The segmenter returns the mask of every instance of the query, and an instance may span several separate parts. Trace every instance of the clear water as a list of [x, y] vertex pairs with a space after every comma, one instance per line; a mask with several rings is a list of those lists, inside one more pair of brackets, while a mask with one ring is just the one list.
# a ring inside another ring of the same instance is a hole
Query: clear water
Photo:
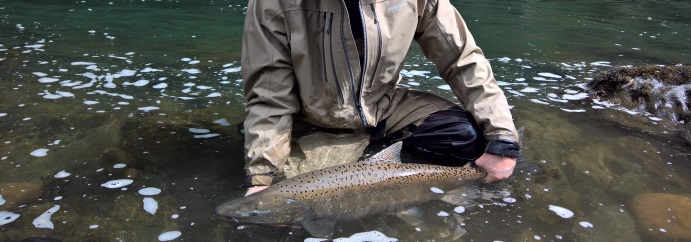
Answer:
[[[24, 206], [0, 207], [1, 211], [20, 215], [16, 220], [0, 226], [0, 241], [13, 241], [30, 237], [48, 236], [66, 241], [155, 241], [163, 234], [187, 241], [300, 241], [310, 236], [301, 230], [237, 225], [213, 216], [213, 207], [244, 192], [240, 186], [243, 175], [242, 142], [235, 129], [244, 116], [239, 64], [245, 1], [18, 1], [0, 0], [0, 186], [19, 183], [43, 186]], [[403, 241], [573, 240], [586, 241], [657, 241], [669, 235], [658, 232], [669, 228], [644, 228], [630, 206], [634, 195], [645, 193], [689, 194], [691, 188], [690, 148], [677, 134], [680, 124], [634, 109], [629, 109], [591, 99], [582, 87], [591, 77], [613, 65], [690, 64], [691, 58], [690, 1], [454, 1], [492, 65], [508, 97], [518, 126], [525, 127], [525, 159], [545, 170], [542, 174], [520, 174], [510, 180], [482, 188], [492, 194], [467, 206], [464, 213], [455, 213], [456, 206], [435, 202], [422, 206], [427, 226], [421, 229], [389, 215], [338, 224], [337, 237], [347, 237], [360, 232], [376, 230]], [[432, 64], [425, 60], [417, 48], [411, 50], [402, 84], [453, 98]], [[47, 217], [55, 228], [40, 228], [33, 221], [58, 205], [59, 209]], [[101, 185], [117, 179], [131, 179], [133, 183], [122, 188], [108, 188]], [[550, 209], [551, 204], [575, 213], [573, 217], [563, 219]], [[158, 195], [141, 195], [138, 191], [147, 186], [161, 189]]]

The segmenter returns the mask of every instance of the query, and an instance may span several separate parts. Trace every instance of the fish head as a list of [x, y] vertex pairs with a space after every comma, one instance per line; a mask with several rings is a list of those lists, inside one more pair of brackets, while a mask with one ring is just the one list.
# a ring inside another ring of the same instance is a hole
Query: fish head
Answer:
[[231, 219], [237, 222], [260, 224], [292, 224], [299, 223], [310, 218], [311, 212], [311, 208], [307, 205], [291, 198], [286, 198], [278, 196], [258, 196], [261, 194], [251, 194], [251, 195], [226, 202], [216, 208], [216, 214], [223, 217]]

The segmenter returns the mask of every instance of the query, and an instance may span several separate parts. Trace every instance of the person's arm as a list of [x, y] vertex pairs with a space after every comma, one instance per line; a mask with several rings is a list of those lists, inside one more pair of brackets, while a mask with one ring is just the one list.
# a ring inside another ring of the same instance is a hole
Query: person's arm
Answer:
[[267, 1], [255, 0], [249, 0], [244, 28], [242, 56], [242, 72], [244, 87], [244, 95], [247, 101], [246, 108], [248, 115], [244, 121], [245, 133], [246, 186], [267, 186], [271, 184], [274, 174], [278, 172], [285, 162], [290, 152], [290, 136], [293, 119], [292, 115], [300, 110], [298, 98], [292, 89], [296, 86], [288, 44], [288, 36], [282, 16], [266, 16], [273, 13], [266, 10]]
[[485, 181], [489, 182], [506, 178], [511, 175], [519, 152], [518, 137], [512, 118], [506, 98], [496, 82], [490, 65], [484, 56], [482, 51], [476, 44], [465, 23], [456, 9], [448, 0], [432, 0], [426, 2], [426, 6], [419, 6], [420, 17], [415, 38], [421, 47], [426, 57], [435, 63], [442, 78], [448, 83], [464, 109], [470, 112], [483, 130], [485, 137], [489, 142], [486, 152], [476, 161], [477, 165], [486, 169], [489, 174]]

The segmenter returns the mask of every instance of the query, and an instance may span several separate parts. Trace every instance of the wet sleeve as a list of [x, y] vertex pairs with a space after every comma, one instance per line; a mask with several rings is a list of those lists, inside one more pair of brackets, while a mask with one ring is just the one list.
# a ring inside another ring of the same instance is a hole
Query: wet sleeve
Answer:
[[425, 56], [435, 63], [442, 78], [448, 83], [464, 109], [470, 112], [484, 131], [484, 135], [489, 141], [498, 140], [505, 140], [517, 142], [518, 138], [506, 98], [496, 82], [492, 70], [481, 49], [477, 46], [464, 21], [454, 6], [447, 0], [430, 0], [419, 6], [419, 20], [416, 32], [415, 39], [421, 47]]
[[290, 135], [293, 120], [291, 115], [299, 111], [299, 104], [297, 96], [293, 89], [295, 85], [295, 78], [292, 67], [292, 61], [290, 57], [286, 28], [281, 14], [274, 14], [265, 5], [272, 1], [256, 0], [249, 0], [243, 33], [242, 66], [242, 72], [247, 116], [244, 123], [245, 131], [245, 156], [246, 164], [245, 168], [247, 176], [246, 183], [253, 185], [270, 185], [272, 176], [282, 168], [290, 152]]

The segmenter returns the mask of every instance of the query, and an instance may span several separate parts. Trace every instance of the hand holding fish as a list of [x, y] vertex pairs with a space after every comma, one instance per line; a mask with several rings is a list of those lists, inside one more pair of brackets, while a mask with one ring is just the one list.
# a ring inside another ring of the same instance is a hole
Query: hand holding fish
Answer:
[[505, 179], [512, 175], [517, 159], [503, 156], [485, 153], [475, 161], [475, 164], [480, 167], [487, 171], [487, 176], [482, 180], [487, 183], [488, 183]]

